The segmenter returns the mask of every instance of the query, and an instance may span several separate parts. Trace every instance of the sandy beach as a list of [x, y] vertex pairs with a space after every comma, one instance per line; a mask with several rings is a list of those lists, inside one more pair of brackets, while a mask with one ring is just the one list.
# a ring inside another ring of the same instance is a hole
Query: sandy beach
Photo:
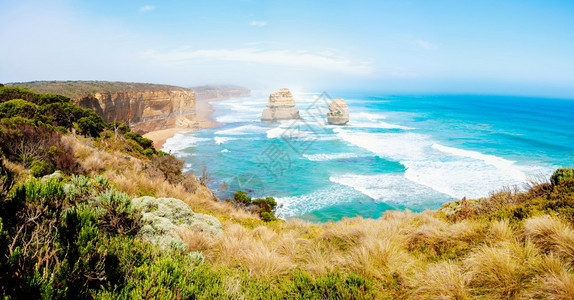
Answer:
[[150, 139], [154, 141], [154, 147], [159, 150], [162, 149], [163, 145], [166, 141], [168, 139], [172, 137], [177, 133], [183, 131], [194, 130], [215, 127], [223, 125], [215, 121], [211, 117], [215, 110], [210, 103], [211, 102], [226, 100], [228, 98], [216, 98], [214, 99], [210, 99], [200, 100], [196, 101], [196, 118], [193, 127], [176, 127], [162, 130], [152, 131], [143, 135], [145, 137]]

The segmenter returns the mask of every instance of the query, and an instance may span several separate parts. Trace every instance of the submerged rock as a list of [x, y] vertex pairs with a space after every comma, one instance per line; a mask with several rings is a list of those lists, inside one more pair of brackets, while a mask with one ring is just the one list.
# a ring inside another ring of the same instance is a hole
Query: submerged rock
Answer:
[[264, 109], [262, 116], [262, 121], [274, 121], [281, 120], [300, 119], [299, 111], [295, 106], [295, 102], [291, 93], [288, 89], [284, 88], [272, 93], [269, 97], [269, 101], [266, 109]]
[[346, 125], [349, 121], [349, 110], [347, 105], [343, 98], [336, 98], [330, 103], [329, 107], [329, 111], [327, 114], [327, 123], [335, 125]]

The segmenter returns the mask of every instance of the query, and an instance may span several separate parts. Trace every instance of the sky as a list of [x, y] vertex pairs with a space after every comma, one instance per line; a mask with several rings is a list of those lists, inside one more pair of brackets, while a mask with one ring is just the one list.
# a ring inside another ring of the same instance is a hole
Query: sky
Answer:
[[170, 84], [188, 87], [209, 84], [232, 84], [257, 89], [275, 89], [287, 87], [297, 90], [316, 91], [346, 90], [396, 94], [453, 93], [520, 95], [574, 98], [574, 1], [489, 0], [395, 1], [303, 1], [211, 0], [207, 1], [133, 0], [50, 0], [0, 0], [0, 82], [17, 82], [39, 80], [103, 80]]

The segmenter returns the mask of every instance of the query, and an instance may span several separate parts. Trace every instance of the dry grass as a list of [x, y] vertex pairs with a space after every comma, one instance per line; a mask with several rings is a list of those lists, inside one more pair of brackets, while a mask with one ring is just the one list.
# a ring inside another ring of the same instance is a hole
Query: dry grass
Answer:
[[524, 243], [512, 242], [508, 242], [494, 246], [490, 246], [484, 245], [480, 247], [465, 260], [465, 264], [469, 269], [469, 275], [471, 279], [471, 286], [475, 292], [497, 299], [513, 299], [522, 297], [524, 292], [531, 288], [531, 282], [539, 269], [540, 263], [540, 253], [533, 243], [528, 241]]
[[117, 189], [135, 197], [148, 195], [158, 197], [171, 197], [183, 200], [196, 212], [206, 213], [218, 216], [222, 216], [237, 221], [248, 219], [257, 219], [257, 216], [236, 208], [232, 204], [219, 202], [206, 186], [200, 186], [192, 192], [188, 191], [185, 182], [173, 184], [161, 176], [150, 176], [155, 172], [149, 172], [150, 166], [149, 162], [122, 154], [119, 150], [115, 151], [110, 150], [116, 148], [125, 143], [109, 140], [99, 143], [104, 145], [93, 145], [87, 140], [70, 135], [62, 137], [66, 143], [71, 145], [74, 150], [74, 156], [79, 162], [85, 171], [92, 174], [101, 174], [109, 179]]
[[559, 300], [574, 299], [574, 275], [570, 265], [564, 263], [557, 257], [552, 255], [544, 258], [544, 262], [541, 268], [544, 272], [539, 276], [535, 280], [536, 285], [529, 294], [528, 296], [533, 298]]
[[212, 248], [214, 244], [213, 240], [214, 239], [202, 232], [197, 230], [186, 229], [179, 233], [179, 235], [182, 240], [187, 246], [187, 251], [191, 252], [198, 251], [202, 252]]
[[470, 277], [462, 269], [460, 265], [453, 261], [444, 261], [435, 264], [431, 264], [423, 271], [417, 273], [414, 279], [409, 280], [410, 285], [413, 289], [409, 294], [409, 298], [416, 299], [453, 299], [461, 300], [470, 298], [470, 291], [468, 286], [470, 282]]
[[531, 239], [545, 251], [551, 251], [563, 257], [571, 262], [574, 262], [574, 230], [563, 222], [557, 218], [546, 216], [541, 216], [528, 219], [524, 221], [524, 232], [525, 236]]
[[513, 230], [508, 220], [496, 220], [498, 221], [493, 221], [491, 226], [489, 232], [492, 242], [509, 242], [513, 240], [516, 236], [516, 234]]

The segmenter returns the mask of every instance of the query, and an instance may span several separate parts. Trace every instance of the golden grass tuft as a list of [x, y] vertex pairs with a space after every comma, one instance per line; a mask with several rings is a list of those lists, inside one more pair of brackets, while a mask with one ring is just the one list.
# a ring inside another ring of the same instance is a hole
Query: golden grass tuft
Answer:
[[497, 220], [493, 221], [489, 231], [490, 236], [494, 242], [508, 242], [513, 240], [516, 236], [516, 235], [511, 226], [508, 220]]
[[182, 240], [187, 246], [187, 252], [199, 251], [203, 252], [212, 248], [214, 244], [213, 238], [210, 237], [204, 233], [198, 230], [186, 229], [179, 233], [179, 235]]
[[559, 270], [547, 271], [544, 275], [539, 277], [535, 280], [536, 284], [529, 295], [531, 298], [557, 300], [569, 300], [574, 299], [574, 275], [571, 269], [564, 265], [563, 264]]
[[524, 221], [524, 235], [532, 240], [546, 251], [552, 251], [574, 263], [574, 230], [562, 221], [557, 218], [548, 216], [539, 216], [530, 218]]
[[414, 299], [452, 299], [461, 300], [470, 298], [470, 290], [468, 286], [470, 282], [470, 277], [465, 273], [460, 265], [453, 261], [448, 260], [439, 263], [431, 264], [424, 270], [417, 272], [414, 278], [409, 280], [409, 285], [413, 288], [408, 294], [409, 298]]
[[507, 299], [512, 299], [521, 297], [524, 292], [531, 288], [531, 282], [540, 266], [540, 252], [532, 242], [527, 241], [523, 243], [515, 242], [507, 242], [492, 246], [482, 245], [464, 261], [468, 269], [471, 280], [470, 284], [473, 290], [488, 297], [498, 299], [502, 298]]
[[372, 239], [361, 245], [352, 249], [346, 258], [348, 259], [348, 266], [350, 270], [358, 274], [369, 277], [373, 277], [382, 280], [389, 274], [395, 273], [400, 274], [407, 274], [410, 270], [418, 261], [414, 256], [410, 254], [398, 243], [393, 239]]

